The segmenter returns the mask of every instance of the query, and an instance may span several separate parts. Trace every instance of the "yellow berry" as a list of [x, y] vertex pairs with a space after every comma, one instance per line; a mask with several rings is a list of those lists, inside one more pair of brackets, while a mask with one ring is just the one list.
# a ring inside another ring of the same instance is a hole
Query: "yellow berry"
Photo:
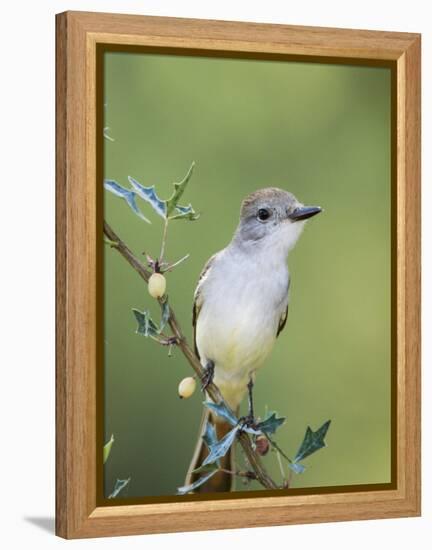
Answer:
[[159, 273], [155, 273], [150, 276], [148, 283], [148, 290], [150, 295], [154, 298], [161, 298], [165, 294], [166, 288], [166, 281], [165, 276]]
[[179, 385], [178, 388], [179, 397], [182, 398], [189, 398], [194, 392], [196, 388], [196, 382], [194, 378], [192, 377], [187, 377], [182, 380]]

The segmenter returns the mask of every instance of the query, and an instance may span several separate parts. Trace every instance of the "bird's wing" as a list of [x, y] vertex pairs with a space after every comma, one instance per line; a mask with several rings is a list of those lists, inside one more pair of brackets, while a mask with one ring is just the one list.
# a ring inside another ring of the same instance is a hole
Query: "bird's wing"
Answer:
[[209, 273], [217, 254], [214, 254], [206, 263], [200, 274], [197, 285], [194, 295], [194, 300], [192, 314], [193, 335], [194, 345], [195, 352], [198, 358], [200, 358], [196, 343], [196, 326], [199, 314], [203, 303], [202, 286], [205, 280]]
[[288, 315], [289, 307], [287, 304], [287, 306], [279, 321], [279, 323], [276, 337], [280, 336], [279, 335], [285, 327], [287, 321]]
[[285, 327], [287, 321], [289, 308], [288, 300], [289, 298], [289, 294], [291, 283], [291, 279], [289, 276], [288, 280], [287, 293], [287, 303], [285, 311], [283, 313], [280, 318], [277, 331], [276, 337], [280, 336], [279, 335]]

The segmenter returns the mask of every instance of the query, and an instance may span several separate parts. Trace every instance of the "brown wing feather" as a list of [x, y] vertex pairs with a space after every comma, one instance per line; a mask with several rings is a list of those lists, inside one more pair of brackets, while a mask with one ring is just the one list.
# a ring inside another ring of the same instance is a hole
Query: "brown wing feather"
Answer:
[[203, 299], [202, 294], [200, 290], [200, 286], [204, 278], [208, 272], [217, 254], [214, 254], [206, 263], [203, 268], [200, 274], [194, 296], [194, 300], [192, 312], [193, 337], [195, 353], [199, 359], [200, 357], [196, 343], [196, 325], [201, 307], [202, 307]]
[[[279, 321], [279, 323], [276, 337], [280, 336], [279, 335], [285, 327], [287, 321], [289, 308], [289, 307], [288, 303], [287, 306]], [[291, 285], [291, 279], [289, 276], [288, 280], [287, 289], [287, 293], [289, 297], [289, 293]]]
[[287, 305], [286, 309], [284, 313], [281, 317], [279, 321], [279, 323], [276, 337], [278, 337], [280, 333], [281, 333], [285, 326], [287, 321], [288, 315], [289, 306]]

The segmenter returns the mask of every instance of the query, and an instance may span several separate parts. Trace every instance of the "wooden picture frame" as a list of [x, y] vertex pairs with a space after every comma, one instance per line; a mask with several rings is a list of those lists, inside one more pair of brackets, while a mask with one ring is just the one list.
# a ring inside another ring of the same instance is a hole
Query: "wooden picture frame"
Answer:
[[[73, 538], [168, 532], [411, 516], [420, 515], [420, 35], [416, 34], [152, 17], [80, 12], [68, 12], [57, 15], [56, 97], [57, 101], [56, 198], [57, 345], [56, 364], [56, 532], [60, 537]], [[390, 489], [340, 491], [245, 498], [125, 505], [99, 506], [97, 502], [97, 448], [96, 368], [100, 336], [97, 325], [96, 304], [98, 295], [97, 276], [101, 220], [97, 213], [100, 206], [97, 190], [97, 116], [96, 88], [98, 47], [103, 44], [218, 52], [242, 52], [259, 56], [285, 56], [289, 58], [355, 64], [381, 62], [393, 69], [393, 152], [392, 170], [397, 192], [393, 198], [396, 234], [393, 244], [395, 279], [393, 296], [396, 312], [393, 328], [396, 353], [396, 375], [393, 389], [394, 435], [394, 483]]]

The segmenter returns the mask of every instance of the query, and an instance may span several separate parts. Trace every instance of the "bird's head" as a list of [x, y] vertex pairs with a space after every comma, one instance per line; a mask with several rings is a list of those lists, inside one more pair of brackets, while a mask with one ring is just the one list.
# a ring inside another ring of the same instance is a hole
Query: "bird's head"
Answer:
[[240, 215], [240, 222], [236, 232], [235, 239], [242, 244], [260, 244], [270, 247], [277, 246], [288, 252], [296, 243], [301, 233], [305, 223], [309, 219], [323, 210], [317, 206], [306, 206], [299, 202], [293, 194], [278, 188], [264, 188], [254, 192], [246, 197], [242, 203]]

